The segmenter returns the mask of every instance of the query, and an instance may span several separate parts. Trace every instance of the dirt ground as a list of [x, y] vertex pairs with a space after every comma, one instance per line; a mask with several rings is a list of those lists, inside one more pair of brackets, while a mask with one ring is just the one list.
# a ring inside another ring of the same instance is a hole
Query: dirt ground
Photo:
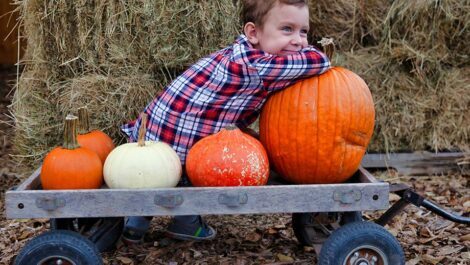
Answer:
[[[104, 264], [239, 264], [316, 264], [316, 256], [313, 248], [300, 246], [291, 229], [291, 214], [266, 214], [268, 215], [206, 216], [207, 221], [218, 231], [218, 236], [213, 241], [201, 243], [172, 241], [164, 237], [162, 232], [170, 217], [154, 218], [151, 228], [142, 244], [128, 247], [119, 242], [116, 250], [103, 254]], [[470, 227], [449, 222], [436, 215], [409, 205], [404, 212], [393, 220], [386, 228], [397, 237], [404, 249], [408, 265], [422, 264], [463, 265], [470, 264]], [[12, 150], [11, 138], [13, 133], [12, 127], [8, 125], [7, 107], [11, 101], [11, 87], [4, 81], [15, 79], [15, 68], [0, 68], [0, 106], [1, 112], [0, 121], [0, 210], [0, 264], [10, 264], [24, 245], [32, 238], [49, 229], [49, 221], [44, 219], [29, 220], [6, 220], [4, 209], [4, 192], [25, 178], [11, 158]], [[392, 171], [388, 172], [373, 172], [378, 178], [394, 182], [403, 182], [413, 186], [417, 191], [438, 203], [455, 211], [460, 214], [464, 213], [468, 216], [470, 206], [469, 177], [458, 175], [412, 177], [398, 176]], [[368, 212], [363, 215], [370, 220], [378, 217], [380, 212]], [[390, 195], [390, 202], [397, 201], [397, 196]]]

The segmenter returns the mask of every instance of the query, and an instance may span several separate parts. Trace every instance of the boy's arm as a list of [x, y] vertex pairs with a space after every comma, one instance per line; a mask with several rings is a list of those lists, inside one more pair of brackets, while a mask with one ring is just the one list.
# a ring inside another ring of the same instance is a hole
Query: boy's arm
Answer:
[[331, 65], [329, 58], [323, 53], [312, 46], [309, 46], [294, 54], [281, 56], [269, 55], [261, 51], [252, 61], [252, 66], [256, 68], [261, 78], [268, 86], [268, 90], [275, 90], [284, 88], [298, 80], [312, 76], [321, 74], [327, 71]]

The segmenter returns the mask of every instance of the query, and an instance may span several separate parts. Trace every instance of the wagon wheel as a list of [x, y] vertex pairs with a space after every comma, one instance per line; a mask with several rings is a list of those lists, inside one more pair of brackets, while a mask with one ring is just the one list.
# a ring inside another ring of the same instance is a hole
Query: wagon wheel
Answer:
[[333, 231], [342, 225], [349, 224], [347, 223], [363, 221], [361, 212], [342, 212], [340, 213], [293, 213], [292, 218], [292, 226], [296, 237], [302, 245], [310, 246], [324, 242]]
[[106, 218], [62, 218], [50, 219], [50, 224], [51, 230], [67, 230], [76, 232], [87, 238], [96, 245], [99, 251], [102, 252], [108, 251], [113, 249], [123, 230], [124, 224], [124, 218], [120, 217], [108, 217]]
[[323, 245], [318, 260], [319, 264], [330, 265], [336, 264], [345, 265], [405, 265], [405, 260], [403, 250], [396, 238], [381, 226], [371, 222], [355, 222], [343, 226], [332, 233]]
[[63, 230], [47, 231], [28, 242], [20, 252], [17, 257], [14, 264], [17, 265], [40, 265], [59, 264], [68, 265], [91, 264], [103, 265], [102, 259], [96, 245], [86, 238], [75, 232]]

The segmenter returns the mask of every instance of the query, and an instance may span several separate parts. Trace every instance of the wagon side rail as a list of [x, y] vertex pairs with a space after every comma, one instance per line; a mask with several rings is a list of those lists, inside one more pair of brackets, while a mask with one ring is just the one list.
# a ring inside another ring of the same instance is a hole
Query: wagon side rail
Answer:
[[199, 187], [144, 189], [104, 189], [82, 190], [44, 190], [38, 189], [39, 170], [15, 190], [7, 191], [5, 198], [6, 214], [7, 218], [52, 218], [97, 217], [190, 215], [197, 214], [252, 214], [275, 213], [304, 212], [334, 212], [380, 210], [389, 208], [389, 185], [378, 181], [364, 169], [360, 168], [356, 175], [358, 183], [351, 183], [312, 185], [287, 185], [280, 183], [273, 185], [250, 187]]

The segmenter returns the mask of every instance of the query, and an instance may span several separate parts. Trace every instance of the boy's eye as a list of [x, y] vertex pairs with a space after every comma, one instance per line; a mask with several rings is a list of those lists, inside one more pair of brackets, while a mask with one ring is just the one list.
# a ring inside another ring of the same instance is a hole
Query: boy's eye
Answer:
[[286, 27], [282, 27], [281, 30], [287, 32], [292, 32], [292, 28], [288, 26], [284, 26]]
[[307, 29], [303, 29], [299, 32], [302, 34], [308, 35], [306, 34], [308, 34], [308, 30]]

